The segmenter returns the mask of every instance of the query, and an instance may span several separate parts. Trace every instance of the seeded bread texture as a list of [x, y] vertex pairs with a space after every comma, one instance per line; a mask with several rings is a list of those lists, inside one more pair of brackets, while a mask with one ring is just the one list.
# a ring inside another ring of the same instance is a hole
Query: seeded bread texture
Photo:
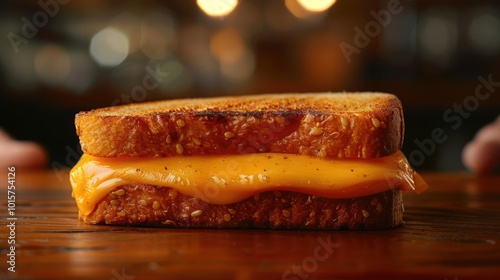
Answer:
[[334, 158], [373, 158], [392, 154], [401, 148], [403, 142], [404, 128], [403, 115], [401, 103], [394, 95], [381, 93], [316, 93], [312, 94], [276, 94], [230, 97], [184, 99], [133, 104], [99, 109], [76, 114], [75, 124], [83, 151], [88, 154], [100, 157], [161, 157], [178, 155], [231, 154], [265, 152], [288, 153]]
[[373, 195], [348, 199], [328, 199], [295, 192], [281, 191], [264, 192], [237, 203], [226, 205], [209, 204], [199, 199], [184, 195], [171, 188], [148, 185], [126, 185], [117, 188], [102, 199], [96, 206], [95, 210], [87, 216], [80, 215], [81, 219], [90, 224], [149, 226], [184, 228], [237, 228], [280, 229], [335, 230], [364, 230], [393, 228], [402, 225], [403, 208], [401, 190], [395, 189]]

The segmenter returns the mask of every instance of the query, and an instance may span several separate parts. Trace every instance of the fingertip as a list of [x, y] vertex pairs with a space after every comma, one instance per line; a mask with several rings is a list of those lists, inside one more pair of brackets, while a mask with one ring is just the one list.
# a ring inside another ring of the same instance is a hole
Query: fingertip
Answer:
[[14, 166], [18, 168], [25, 168], [29, 169], [42, 168], [46, 166], [49, 157], [47, 152], [45, 148], [38, 144], [34, 142], [7, 141], [9, 142], [1, 142], [2, 150], [0, 151], [0, 155], [2, 159], [1, 167]]
[[500, 122], [496, 123], [493, 123], [486, 126], [481, 129], [476, 135], [474, 139], [474, 142], [498, 142], [500, 145]]
[[24, 144], [26, 148], [26, 152], [25, 153], [30, 155], [29, 160], [30, 161], [27, 161], [26, 167], [35, 168], [42, 168], [46, 166], [48, 162], [49, 158], [48, 152], [47, 151], [44, 147], [37, 143], [33, 142], [25, 142]]
[[476, 142], [478, 141], [467, 144], [465, 147], [462, 154], [464, 165], [471, 171], [480, 175], [487, 174], [495, 173], [499, 172], [500, 166], [500, 143], [496, 142]]

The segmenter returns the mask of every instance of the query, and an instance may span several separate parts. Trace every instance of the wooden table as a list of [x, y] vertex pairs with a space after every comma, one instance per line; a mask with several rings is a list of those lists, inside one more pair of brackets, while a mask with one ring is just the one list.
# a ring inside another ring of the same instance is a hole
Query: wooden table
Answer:
[[399, 229], [383, 231], [345, 232], [270, 231], [256, 230], [185, 230], [154, 228], [95, 226], [86, 225], [77, 220], [77, 211], [67, 179], [59, 180], [54, 171], [32, 172], [18, 170], [16, 180], [16, 273], [9, 272], [6, 260], [10, 249], [7, 245], [8, 230], [7, 224], [6, 182], [5, 173], [1, 179], [2, 191], [0, 214], [2, 218], [1, 234], [1, 279], [162, 279], [406, 279], [500, 279], [500, 177], [486, 177], [478, 178], [465, 174], [423, 174], [431, 187], [424, 195], [405, 194], [405, 226]]

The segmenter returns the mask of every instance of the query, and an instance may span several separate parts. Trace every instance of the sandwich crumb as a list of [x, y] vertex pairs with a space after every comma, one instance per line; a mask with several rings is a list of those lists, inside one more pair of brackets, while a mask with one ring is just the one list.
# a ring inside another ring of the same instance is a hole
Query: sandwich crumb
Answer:
[[163, 222], [161, 223], [166, 226], [170, 226], [175, 227], [177, 225], [175, 221], [170, 220], [166, 220]]
[[197, 145], [200, 146], [201, 144], [200, 140], [196, 139], [198, 138], [193, 138], [193, 142]]
[[381, 123], [380, 122], [377, 118], [371, 118], [371, 121], [374, 127], [376, 128], [380, 127]]
[[180, 144], [176, 144], [176, 151], [178, 154], [182, 154], [184, 150], [182, 145]]
[[327, 156], [327, 153], [325, 149], [321, 148], [322, 149], [318, 149], [317, 151], [317, 153], [318, 151], [317, 156], [323, 158]]
[[114, 191], [114, 194], [120, 196], [124, 195], [125, 194], [125, 190], [121, 189]]
[[341, 133], [334, 131], [336, 132], [331, 133], [330, 136], [330, 137], [334, 138], [338, 138], [340, 134]]
[[138, 204], [144, 206], [146, 206], [148, 203], [146, 200], [142, 199], [138, 201]]
[[231, 208], [230, 208], [229, 207], [228, 212], [233, 215], [237, 212], [233, 209]]
[[310, 132], [310, 135], [317, 136], [321, 135], [323, 134], [323, 130], [321, 128], [317, 127], [313, 127]]
[[376, 206], [376, 210], [379, 212], [382, 212], [383, 208], [380, 202], [378, 202]]
[[166, 138], [166, 143], [168, 144], [172, 143], [172, 137], [169, 133]]
[[224, 137], [228, 139], [232, 138], [236, 135], [232, 132], [230, 131], [228, 131], [224, 133]]
[[343, 117], [341, 117], [341, 123], [343, 128], [346, 129], [348, 125], [348, 123], [347, 119], [346, 119]]
[[364, 218], [368, 218], [369, 216], [369, 212], [365, 210], [362, 210], [362, 214]]
[[191, 217], [197, 217], [203, 214], [203, 211], [201, 210], [196, 210], [192, 212], [191, 213]]
[[231, 216], [228, 214], [224, 214], [224, 216], [223, 217], [226, 222], [229, 222], [231, 220]]
[[152, 207], [154, 210], [158, 210], [160, 207], [160, 203], [159, 203], [156, 201], [154, 201]]
[[182, 127], [186, 126], [185, 125], [185, 121], [181, 119], [178, 119], [176, 122], [177, 126]]
[[117, 200], [111, 200], [110, 203], [112, 206], [119, 206], [120, 204], [121, 203]]

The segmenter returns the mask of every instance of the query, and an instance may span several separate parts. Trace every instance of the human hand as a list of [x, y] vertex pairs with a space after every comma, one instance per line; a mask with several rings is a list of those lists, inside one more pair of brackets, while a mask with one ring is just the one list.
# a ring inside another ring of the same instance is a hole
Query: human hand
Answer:
[[465, 165], [469, 170], [479, 174], [483, 174], [500, 173], [500, 115], [494, 122], [484, 127], [476, 134], [474, 139], [464, 147], [462, 154], [462, 158]]
[[18, 141], [9, 136], [5, 131], [0, 128], [0, 171], [10, 166], [14, 166], [18, 168], [40, 168], [44, 167], [48, 159], [48, 155], [45, 149], [37, 143], [25, 141]]

